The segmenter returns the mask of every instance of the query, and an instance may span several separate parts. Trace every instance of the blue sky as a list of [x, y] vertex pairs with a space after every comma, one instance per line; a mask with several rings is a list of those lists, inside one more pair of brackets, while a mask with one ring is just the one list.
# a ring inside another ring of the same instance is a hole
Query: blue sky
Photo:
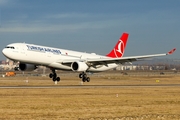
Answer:
[[[75, 0], [11, 0], [0, 0], [0, 51], [8, 44], [16, 42], [23, 42], [55, 47], [74, 50], [85, 52], [91, 52], [103, 55], [107, 54], [113, 47], [123, 32], [127, 32], [130, 34], [128, 43], [125, 52], [125, 56], [142, 55], [158, 53], [164, 53], [175, 47], [178, 49], [173, 55], [162, 57], [165, 58], [180, 58], [180, 13], [179, 15], [180, 7], [180, 0], [151, 0], [147, 1], [143, 0]], [[5, 59], [0, 52], [0, 60]]]

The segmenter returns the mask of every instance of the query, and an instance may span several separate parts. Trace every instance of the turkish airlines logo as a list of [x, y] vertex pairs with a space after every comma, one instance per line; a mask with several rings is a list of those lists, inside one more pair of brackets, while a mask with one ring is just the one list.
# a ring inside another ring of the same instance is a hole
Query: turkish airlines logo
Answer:
[[116, 50], [115, 55], [116, 53], [116, 57], [121, 57], [123, 55], [124, 51], [124, 42], [121, 40], [120, 40], [116, 48], [115, 47]]

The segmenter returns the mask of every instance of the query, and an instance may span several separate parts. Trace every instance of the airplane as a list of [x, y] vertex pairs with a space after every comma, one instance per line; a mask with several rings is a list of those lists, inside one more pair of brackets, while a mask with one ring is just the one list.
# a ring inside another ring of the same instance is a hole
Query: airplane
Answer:
[[2, 51], [3, 55], [9, 59], [19, 63], [19, 67], [18, 68], [22, 71], [31, 71], [35, 70], [38, 66], [45, 66], [51, 69], [52, 73], [49, 74], [49, 77], [55, 82], [59, 82], [61, 78], [57, 76], [56, 70], [62, 70], [79, 72], [79, 78], [81, 78], [83, 82], [90, 82], [90, 77], [87, 76], [86, 72], [100, 72], [108, 70], [115, 68], [120, 64], [123, 64], [127, 62], [131, 63], [131, 62], [159, 56], [163, 56], [173, 54], [176, 49], [177, 48], [175, 48], [168, 52], [167, 53], [157, 54], [138, 56], [123, 57], [125, 50], [129, 34], [125, 32], [124, 32], [115, 45], [115, 46], [108, 54], [104, 56], [102, 55], [98, 55], [94, 53], [90, 53], [74, 51], [70, 50], [56, 48], [24, 43], [13, 43], [6, 46]]

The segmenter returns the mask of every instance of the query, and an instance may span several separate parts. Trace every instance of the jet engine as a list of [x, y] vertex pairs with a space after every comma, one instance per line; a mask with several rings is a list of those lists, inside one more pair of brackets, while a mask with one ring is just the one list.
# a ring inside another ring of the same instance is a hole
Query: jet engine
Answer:
[[89, 67], [88, 66], [85, 62], [75, 61], [77, 62], [73, 62], [71, 65], [71, 67], [73, 71], [82, 72], [86, 71]]
[[31, 64], [20, 63], [19, 65], [19, 69], [22, 71], [32, 71], [36, 69], [37, 67], [35, 65]]

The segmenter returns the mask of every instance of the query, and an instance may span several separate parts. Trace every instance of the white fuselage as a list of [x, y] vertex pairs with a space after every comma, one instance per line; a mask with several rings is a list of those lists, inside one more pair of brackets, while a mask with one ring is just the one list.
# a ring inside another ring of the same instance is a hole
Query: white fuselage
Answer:
[[[88, 59], [95, 59], [108, 58], [105, 56], [97, 55], [93, 53], [92, 54], [90, 53], [80, 52], [69, 50], [55, 48], [43, 46], [36, 45], [23, 43], [13, 43], [15, 44], [10, 44], [5, 48], [2, 51], [4, 55], [8, 58], [12, 60], [22, 62], [20, 63], [25, 63], [37, 65], [41, 65], [46, 66], [52, 68], [64, 70], [72, 70], [71, 65], [64, 64], [62, 63], [70, 60], [75, 62], [77, 61], [81, 61], [81, 60], [85, 62]], [[118, 65], [114, 63], [110, 64], [104, 65], [99, 65], [91, 67], [89, 67], [87, 71], [98, 72], [108, 70], [117, 67]]]

